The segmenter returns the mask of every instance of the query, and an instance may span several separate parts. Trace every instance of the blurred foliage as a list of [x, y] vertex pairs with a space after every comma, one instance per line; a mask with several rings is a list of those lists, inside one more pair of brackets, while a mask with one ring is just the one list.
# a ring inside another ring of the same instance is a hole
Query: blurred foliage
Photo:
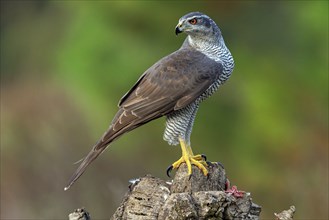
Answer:
[[211, 98], [203, 103], [199, 111], [192, 136], [194, 151], [205, 153], [209, 159], [221, 161], [225, 166], [231, 182], [240, 188], [251, 192], [255, 202], [263, 206], [262, 219], [273, 219], [273, 213], [286, 209], [291, 205], [296, 205], [296, 219], [328, 219], [328, 1], [318, 1], [165, 1], [1, 1], [1, 219], [64, 219], [73, 209], [83, 206], [97, 219], [107, 218], [117, 207], [128, 185], [128, 180], [148, 173], [165, 179], [165, 168], [180, 156], [180, 148], [168, 146], [162, 139], [164, 119], [154, 121], [120, 138], [97, 160], [67, 193], [62, 190], [76, 166], [72, 164], [83, 157], [108, 126], [117, 109], [117, 102], [145, 70], [160, 58], [179, 48], [185, 36], [174, 36], [174, 28], [179, 18], [190, 11], [201, 11], [212, 17], [221, 28], [226, 42], [235, 58], [236, 66], [231, 79]]

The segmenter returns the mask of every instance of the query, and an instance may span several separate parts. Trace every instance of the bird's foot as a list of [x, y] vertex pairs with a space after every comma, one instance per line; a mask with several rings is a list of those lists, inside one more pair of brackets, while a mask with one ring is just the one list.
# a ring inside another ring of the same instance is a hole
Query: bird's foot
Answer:
[[203, 173], [206, 177], [208, 175], [208, 171], [206, 167], [208, 166], [207, 162], [205, 161], [203, 156], [201, 155], [193, 155], [195, 156], [186, 157], [182, 156], [182, 157], [167, 168], [167, 174], [169, 178], [170, 176], [170, 172], [174, 169], [178, 169], [179, 167], [182, 163], [186, 163], [188, 170], [188, 175], [191, 175], [192, 173], [192, 165], [194, 165], [198, 167]]
[[182, 149], [182, 157], [167, 168], [167, 174], [170, 178], [170, 174], [171, 170], [176, 169], [180, 168], [179, 167], [182, 163], [186, 163], [188, 170], [188, 175], [191, 175], [192, 173], [192, 165], [194, 165], [198, 167], [203, 173], [206, 177], [208, 175], [208, 171], [206, 167], [208, 166], [207, 162], [206, 161], [206, 156], [202, 154], [194, 155], [193, 154], [191, 147], [186, 144], [183, 140], [180, 140], [180, 144]]

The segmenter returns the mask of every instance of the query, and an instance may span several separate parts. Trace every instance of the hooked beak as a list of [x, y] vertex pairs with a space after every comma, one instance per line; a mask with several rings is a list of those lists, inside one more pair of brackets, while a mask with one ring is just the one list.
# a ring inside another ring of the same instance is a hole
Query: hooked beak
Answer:
[[181, 30], [182, 24], [180, 23], [176, 26], [175, 30], [175, 34], [178, 35], [178, 34], [184, 32]]

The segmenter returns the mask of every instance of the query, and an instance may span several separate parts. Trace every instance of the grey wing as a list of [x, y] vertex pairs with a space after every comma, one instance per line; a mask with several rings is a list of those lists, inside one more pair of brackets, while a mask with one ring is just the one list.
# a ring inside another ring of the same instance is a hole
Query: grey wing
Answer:
[[152, 105], [153, 102], [157, 101], [161, 101], [163, 108], [168, 104], [175, 104], [175, 110], [185, 107], [197, 98], [213, 83], [218, 79], [222, 70], [222, 65], [210, 59], [202, 53], [195, 50], [183, 49], [177, 51], [162, 59], [155, 64], [144, 73], [132, 88], [121, 99], [118, 106], [126, 111], [135, 111], [143, 106]]
[[109, 128], [104, 134], [102, 138], [98, 141], [71, 178], [67, 188], [71, 186], [82, 174], [88, 165], [101, 154], [112, 141], [123, 134], [136, 128], [150, 121], [177, 110], [185, 107], [197, 99], [202, 93], [206, 91], [209, 86], [217, 80], [222, 69], [221, 65], [210, 59], [198, 51], [186, 49], [181, 49], [165, 57], [156, 63], [146, 71], [128, 93], [123, 96], [119, 103], [119, 110], [115, 116]]

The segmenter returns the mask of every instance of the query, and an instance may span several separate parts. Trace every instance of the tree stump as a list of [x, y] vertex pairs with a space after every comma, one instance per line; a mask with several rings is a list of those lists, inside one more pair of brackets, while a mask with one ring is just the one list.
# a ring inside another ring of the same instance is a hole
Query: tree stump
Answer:
[[261, 211], [261, 207], [253, 203], [249, 193], [245, 193], [241, 196], [234, 196], [234, 193], [230, 193], [226, 192], [227, 180], [225, 171], [220, 164], [214, 164], [208, 167], [209, 177], [204, 176], [200, 170], [193, 166], [193, 174], [189, 177], [187, 174], [187, 168], [185, 164], [182, 164], [177, 171], [173, 182], [167, 182], [158, 178], [148, 175], [142, 178], [134, 180], [119, 206], [114, 214], [111, 218], [113, 220], [124, 220], [128, 219], [153, 220], [200, 219], [259, 219], [259, 215]]

